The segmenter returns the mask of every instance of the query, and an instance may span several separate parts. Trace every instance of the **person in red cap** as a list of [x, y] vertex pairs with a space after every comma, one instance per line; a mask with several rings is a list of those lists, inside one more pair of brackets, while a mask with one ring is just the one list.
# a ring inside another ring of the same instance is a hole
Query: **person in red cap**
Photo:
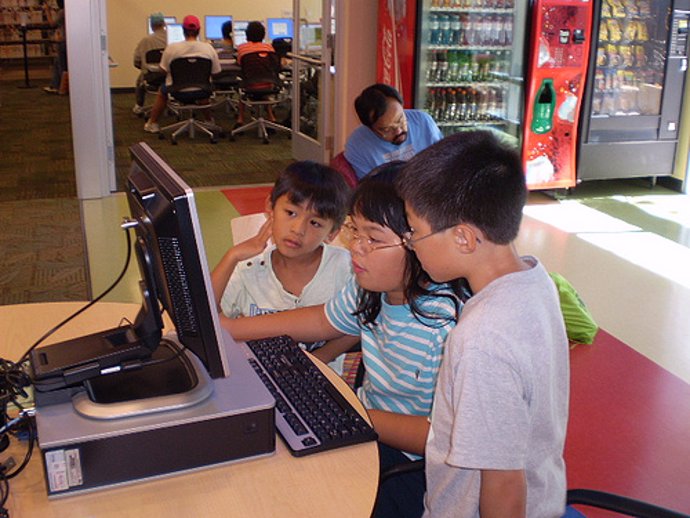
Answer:
[[152, 109], [150, 117], [144, 126], [144, 130], [151, 133], [159, 133], [158, 119], [165, 109], [167, 101], [167, 89], [172, 83], [172, 77], [170, 73], [170, 63], [175, 59], [183, 57], [198, 57], [210, 59], [212, 63], [211, 73], [216, 74], [220, 72], [221, 68], [217, 53], [209, 43], [199, 41], [198, 37], [201, 26], [199, 19], [193, 15], [186, 15], [183, 20], [182, 26], [185, 40], [177, 43], [173, 43], [167, 46], [161, 57], [160, 68], [167, 73], [165, 84], [161, 88]]

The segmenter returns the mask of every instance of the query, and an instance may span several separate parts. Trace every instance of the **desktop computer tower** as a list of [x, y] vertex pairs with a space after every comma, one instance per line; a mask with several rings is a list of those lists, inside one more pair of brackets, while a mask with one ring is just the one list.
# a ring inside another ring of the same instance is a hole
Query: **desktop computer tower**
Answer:
[[230, 377], [211, 380], [212, 393], [202, 401], [184, 408], [110, 419], [89, 417], [78, 411], [72, 401], [37, 408], [36, 418], [39, 445], [42, 454], [47, 491], [50, 498], [81, 493], [199, 469], [204, 467], [270, 455], [275, 451], [274, 399], [249, 365], [241, 347], [233, 342], [226, 347], [231, 368]]

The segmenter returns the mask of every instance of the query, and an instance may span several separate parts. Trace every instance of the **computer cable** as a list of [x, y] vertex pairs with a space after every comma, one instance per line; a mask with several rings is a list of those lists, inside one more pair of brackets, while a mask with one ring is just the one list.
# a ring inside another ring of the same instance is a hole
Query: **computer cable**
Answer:
[[31, 352], [46, 339], [62, 327], [108, 295], [121, 281], [128, 269], [131, 259], [131, 243], [130, 226], [123, 225], [127, 241], [127, 253], [123, 269], [113, 283], [104, 291], [94, 299], [49, 330], [36, 341], [23, 355], [18, 363], [23, 364], [27, 361]]

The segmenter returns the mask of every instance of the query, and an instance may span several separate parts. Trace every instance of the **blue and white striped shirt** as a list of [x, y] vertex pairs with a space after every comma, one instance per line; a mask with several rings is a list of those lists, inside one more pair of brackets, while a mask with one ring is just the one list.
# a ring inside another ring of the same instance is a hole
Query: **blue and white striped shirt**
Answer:
[[374, 326], [363, 326], [353, 314], [357, 308], [358, 286], [353, 278], [325, 307], [326, 316], [333, 327], [346, 334], [361, 336], [362, 356], [365, 367], [365, 378], [358, 394], [365, 407], [409, 415], [430, 415], [434, 391], [442, 357], [445, 338], [455, 323], [453, 302], [445, 297], [425, 297], [419, 306], [426, 312], [447, 318], [426, 320], [427, 326], [415, 318], [408, 305], [389, 305], [383, 298], [381, 310]]

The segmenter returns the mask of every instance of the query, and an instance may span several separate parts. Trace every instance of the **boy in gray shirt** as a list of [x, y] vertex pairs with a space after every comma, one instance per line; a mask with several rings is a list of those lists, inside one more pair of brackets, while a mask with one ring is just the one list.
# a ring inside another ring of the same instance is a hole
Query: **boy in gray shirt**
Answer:
[[424, 517], [501, 517], [521, 518], [560, 517], [565, 512], [566, 484], [563, 450], [567, 424], [569, 375], [568, 344], [555, 288], [543, 266], [534, 257], [520, 257], [513, 244], [518, 232], [527, 192], [519, 154], [501, 144], [490, 132], [462, 132], [438, 142], [412, 159], [403, 170], [397, 185], [405, 202], [410, 230], [404, 242], [415, 251], [424, 268], [437, 283], [465, 277], [473, 294], [466, 304], [457, 327], [449, 335], [437, 384], [426, 451], [427, 492]]

